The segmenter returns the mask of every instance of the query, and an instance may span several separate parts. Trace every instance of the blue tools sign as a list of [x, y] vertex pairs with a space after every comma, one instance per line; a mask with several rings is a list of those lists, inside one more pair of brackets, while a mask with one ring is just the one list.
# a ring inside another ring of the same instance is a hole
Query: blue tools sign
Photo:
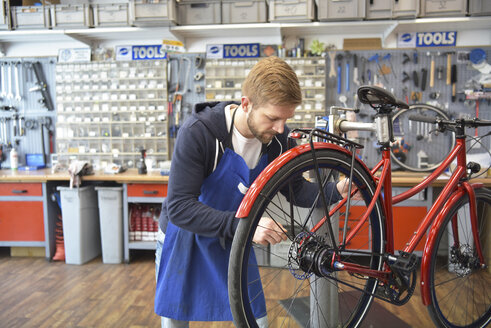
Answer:
[[456, 46], [457, 32], [453, 31], [447, 32], [433, 32], [403, 33], [398, 35], [397, 43], [399, 48], [429, 47]]
[[455, 46], [456, 44], [457, 34], [456, 30], [451, 32], [423, 32], [417, 33], [416, 44], [417, 47], [430, 47], [451, 46]]
[[223, 44], [223, 58], [252, 58], [260, 56], [260, 43], [253, 43], [249, 44]]
[[167, 58], [167, 54], [163, 45], [143, 45], [141, 46], [120, 46], [116, 47], [116, 60], [152, 60], [165, 59]]

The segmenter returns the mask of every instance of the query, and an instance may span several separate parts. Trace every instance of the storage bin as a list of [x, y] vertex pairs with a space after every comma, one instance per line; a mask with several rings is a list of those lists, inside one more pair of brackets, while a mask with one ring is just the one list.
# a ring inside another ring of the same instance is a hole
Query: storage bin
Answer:
[[0, 8], [0, 30], [6, 30], [11, 29], [11, 21], [10, 17], [11, 17], [9, 6], [9, 1], [1, 1]]
[[12, 23], [12, 29], [35, 29], [50, 28], [50, 17], [49, 10], [50, 6], [22, 6], [18, 7], [11, 7]]
[[392, 9], [394, 0], [366, 0], [366, 18], [370, 20], [373, 19], [392, 19]]
[[[314, 0], [269, 0], [269, 21], [273, 22], [277, 21], [282, 22], [309, 22], [315, 20], [315, 5]], [[326, 1], [322, 0], [321, 3]]]
[[472, 16], [491, 15], [491, 1], [487, 0], [469, 0], [469, 14]]
[[317, 0], [318, 8], [318, 19], [321, 21], [350, 20], [361, 20], [365, 18], [366, 14], [366, 0]]
[[441, 17], [450, 16], [465, 16], [467, 12], [467, 0], [448, 0], [444, 1], [438, 0], [421, 0], [421, 17], [430, 17], [443, 16]]
[[98, 203], [100, 223], [100, 229], [102, 248], [102, 257], [103, 263], [115, 264], [122, 263], [123, 259], [123, 191], [123, 187], [96, 187], [95, 189], [98, 194]]
[[93, 20], [92, 11], [88, 4], [78, 4], [76, 5], [52, 5], [50, 9], [51, 21], [51, 28], [90, 28], [93, 24]]
[[93, 186], [76, 188], [62, 187], [57, 188], [60, 192], [62, 216], [63, 218], [63, 231], [65, 247], [65, 259], [67, 264], [74, 264], [81, 265], [93, 259], [101, 254], [101, 241], [99, 219], [98, 201], [96, 192]]
[[130, 24], [136, 26], [165, 26], [175, 24], [177, 19], [177, 9], [175, 0], [162, 0], [158, 2], [152, 2], [148, 0], [131, 0], [129, 4], [129, 8]]
[[130, 26], [129, 20], [128, 3], [115, 3], [113, 4], [92, 4], [91, 6], [93, 13], [94, 27], [100, 27], [123, 26]]
[[392, 16], [394, 19], [405, 18], [415, 18], [419, 16], [420, 10], [420, 0], [407, 0], [401, 1], [393, 0]]
[[234, 23], [238, 24], [243, 23], [263, 23], [267, 22], [267, 8], [265, 0], [222, 0], [222, 24], [229, 24]]
[[202, 1], [186, 0], [181, 0], [178, 4], [178, 23], [181, 25], [191, 25], [214, 24], [221, 24], [221, 1], [214, 0], [206, 1], [206, 3]]

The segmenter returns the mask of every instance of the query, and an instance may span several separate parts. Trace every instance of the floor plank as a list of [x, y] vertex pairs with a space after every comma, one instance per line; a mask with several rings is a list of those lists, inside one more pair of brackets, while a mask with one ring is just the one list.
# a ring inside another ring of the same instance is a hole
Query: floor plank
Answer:
[[[103, 264], [100, 257], [84, 265], [69, 265], [59, 262], [48, 262], [44, 258], [10, 257], [8, 248], [0, 248], [0, 327], [16, 328], [21, 327], [81, 327], [160, 327], [160, 319], [153, 311], [154, 292], [155, 288], [154, 261], [152, 252], [139, 252], [133, 256], [131, 264]], [[376, 302], [398, 316], [411, 327], [433, 327], [433, 325], [423, 304], [417, 287], [415, 293], [409, 303], [402, 307], [388, 305], [382, 302]], [[232, 323], [210, 323], [196, 322], [191, 324], [191, 328], [233, 328]]]

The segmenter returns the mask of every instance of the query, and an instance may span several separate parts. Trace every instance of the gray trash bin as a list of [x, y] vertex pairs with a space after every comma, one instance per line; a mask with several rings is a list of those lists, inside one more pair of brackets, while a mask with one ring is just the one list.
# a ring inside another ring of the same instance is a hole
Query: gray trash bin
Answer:
[[102, 249], [102, 255], [103, 263], [108, 263], [113, 264], [122, 263], [123, 259], [123, 216], [122, 187], [96, 187], [98, 194], [99, 213], [101, 233]]
[[97, 195], [93, 186], [76, 188], [62, 187], [57, 188], [60, 192], [63, 222], [63, 231], [65, 247], [65, 260], [67, 264], [83, 264], [93, 259], [101, 254], [101, 246]]

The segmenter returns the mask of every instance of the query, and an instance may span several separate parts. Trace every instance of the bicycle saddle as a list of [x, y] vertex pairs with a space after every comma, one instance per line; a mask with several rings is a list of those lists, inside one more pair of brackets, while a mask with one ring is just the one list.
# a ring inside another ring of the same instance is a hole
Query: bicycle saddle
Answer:
[[395, 98], [393, 94], [382, 88], [374, 86], [362, 86], [357, 90], [358, 97], [361, 102], [365, 104], [369, 104], [372, 108], [377, 109], [386, 110], [390, 111], [394, 108], [406, 109], [410, 107], [408, 104], [402, 101]]

